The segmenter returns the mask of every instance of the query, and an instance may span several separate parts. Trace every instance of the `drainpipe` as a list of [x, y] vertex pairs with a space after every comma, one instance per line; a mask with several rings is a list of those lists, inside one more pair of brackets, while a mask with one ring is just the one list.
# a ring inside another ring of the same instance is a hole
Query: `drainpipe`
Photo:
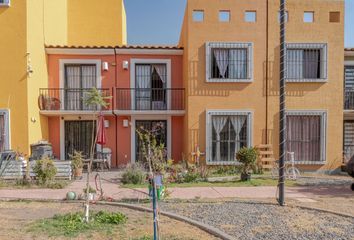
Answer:
[[265, 144], [267, 144], [269, 143], [268, 136], [268, 103], [269, 99], [268, 98], [268, 91], [269, 85], [268, 81], [269, 81], [268, 75], [269, 59], [269, 0], [267, 0], [266, 5], [267, 3], [266, 10], [266, 74], [265, 79], [266, 77], [266, 93], [265, 91], [266, 99], [265, 103], [266, 107], [266, 112], [265, 131]]
[[116, 159], [117, 167], [119, 166], [118, 159], [118, 116], [119, 115], [115, 114], [114, 110], [116, 106], [116, 98], [115, 100], [116, 94], [116, 89], [118, 80], [117, 77], [117, 63], [116, 58], [117, 54], [115, 46], [114, 49], [115, 69], [115, 84], [113, 88], [112, 89], [112, 93], [114, 96], [112, 102], [112, 112], [115, 117], [115, 129], [116, 153]]

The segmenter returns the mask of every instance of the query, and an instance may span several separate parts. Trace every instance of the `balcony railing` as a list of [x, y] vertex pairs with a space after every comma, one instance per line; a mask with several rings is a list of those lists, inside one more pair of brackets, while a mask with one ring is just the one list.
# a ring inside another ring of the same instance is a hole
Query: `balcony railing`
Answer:
[[[38, 102], [40, 110], [45, 111], [89, 111], [108, 110], [112, 109], [111, 99], [106, 100], [109, 105], [106, 109], [101, 109], [97, 106], [88, 106], [85, 102], [86, 97], [87, 99], [89, 92], [92, 90], [89, 88], [69, 88], [71, 89], [65, 88], [41, 88], [39, 91], [39, 95]], [[104, 96], [112, 96], [110, 89], [105, 89], [98, 89], [102, 94]]]
[[121, 110], [146, 111], [174, 111], [185, 110], [184, 89], [182, 88], [164, 89], [166, 88], [117, 88], [115, 94], [116, 110]]
[[347, 110], [354, 110], [354, 90], [345, 90], [344, 99], [344, 109]]

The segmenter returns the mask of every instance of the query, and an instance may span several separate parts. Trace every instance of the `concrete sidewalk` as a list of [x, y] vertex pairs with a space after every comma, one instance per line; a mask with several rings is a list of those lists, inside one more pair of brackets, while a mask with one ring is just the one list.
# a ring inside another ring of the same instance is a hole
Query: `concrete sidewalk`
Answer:
[[[273, 186], [266, 187], [202, 187], [180, 188], [167, 188], [170, 193], [169, 198], [176, 199], [192, 199], [196, 198], [207, 199], [236, 198], [261, 199], [272, 198], [276, 198], [277, 188]], [[65, 199], [66, 193], [69, 191], [73, 191], [78, 194], [82, 193], [86, 183], [85, 179], [81, 179], [73, 182], [64, 189], [0, 189], [0, 199], [43, 199], [60, 200]], [[349, 186], [311, 186], [307, 187], [291, 187], [286, 188], [286, 198], [301, 199], [314, 198], [322, 196], [350, 197], [354, 197], [354, 193], [349, 188]], [[102, 180], [102, 186], [105, 197], [110, 197], [115, 200], [132, 199], [147, 199], [147, 189], [133, 189], [121, 188], [112, 176], [107, 175], [103, 175], [107, 178]], [[91, 177], [90, 185], [94, 188], [95, 184], [94, 177]]]

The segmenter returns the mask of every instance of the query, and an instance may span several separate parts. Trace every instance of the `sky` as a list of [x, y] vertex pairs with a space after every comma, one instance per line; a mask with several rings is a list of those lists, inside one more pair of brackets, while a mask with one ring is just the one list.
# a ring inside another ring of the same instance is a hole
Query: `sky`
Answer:
[[[186, 0], [125, 0], [125, 5], [127, 17], [128, 39], [128, 44], [177, 44], [178, 42], [186, 4]], [[345, 47], [354, 47], [354, 0], [345, 0], [346, 4], [345, 27]]]

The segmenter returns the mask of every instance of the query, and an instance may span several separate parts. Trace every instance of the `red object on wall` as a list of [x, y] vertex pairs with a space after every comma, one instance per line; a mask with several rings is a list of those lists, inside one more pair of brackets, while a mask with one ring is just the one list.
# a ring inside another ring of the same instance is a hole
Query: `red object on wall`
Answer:
[[104, 124], [104, 120], [105, 120], [103, 115], [102, 114], [99, 116], [98, 125], [96, 139], [96, 143], [101, 145], [105, 145], [107, 141], [106, 132]]

